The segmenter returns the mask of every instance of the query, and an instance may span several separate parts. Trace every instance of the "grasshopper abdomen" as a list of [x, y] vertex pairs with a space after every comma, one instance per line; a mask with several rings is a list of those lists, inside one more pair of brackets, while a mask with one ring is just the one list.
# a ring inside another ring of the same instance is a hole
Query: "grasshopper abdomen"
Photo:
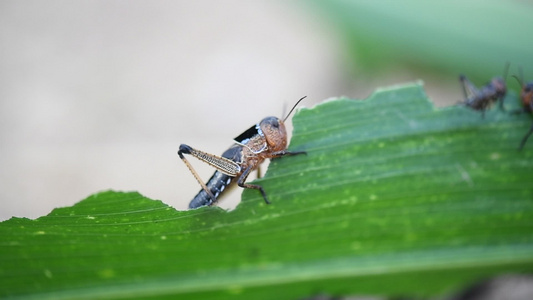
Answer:
[[[229, 176], [219, 171], [215, 171], [213, 175], [208, 181], [206, 185], [207, 189], [212, 193], [215, 198], [218, 198], [225, 190], [229, 185], [233, 183], [234, 177]], [[190, 209], [198, 208], [204, 206], [212, 205], [213, 201], [205, 190], [201, 189], [195, 197], [193, 198], [189, 204]]]

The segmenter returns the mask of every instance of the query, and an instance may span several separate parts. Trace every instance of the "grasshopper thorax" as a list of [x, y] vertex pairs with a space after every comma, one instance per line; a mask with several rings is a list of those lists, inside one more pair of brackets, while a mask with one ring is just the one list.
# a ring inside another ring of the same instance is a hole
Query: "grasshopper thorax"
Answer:
[[259, 123], [259, 127], [264, 135], [269, 151], [275, 152], [285, 150], [287, 145], [287, 135], [285, 126], [283, 121], [276, 117], [266, 117]]

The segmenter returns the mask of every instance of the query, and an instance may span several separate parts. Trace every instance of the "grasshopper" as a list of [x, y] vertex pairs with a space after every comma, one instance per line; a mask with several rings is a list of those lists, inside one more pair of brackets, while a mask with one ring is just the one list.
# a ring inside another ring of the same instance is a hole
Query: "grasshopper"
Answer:
[[[287, 133], [284, 123], [296, 107], [305, 97], [301, 97], [283, 120], [276, 117], [267, 117], [263, 119], [257, 124], [252, 126], [234, 139], [235, 143], [220, 156], [201, 151], [185, 144], [179, 146], [178, 154], [180, 158], [187, 166], [202, 188], [189, 204], [189, 208], [193, 209], [214, 204], [227, 187], [235, 181], [239, 187], [259, 190], [266, 204], [270, 203], [262, 186], [245, 182], [249, 174], [254, 170], [266, 159], [270, 159], [285, 156], [301, 154], [306, 154], [305, 150], [293, 152], [287, 150]], [[205, 184], [185, 157], [184, 154], [190, 155], [214, 167], [216, 170], [210, 179]]]
[[[520, 113], [524, 112], [528, 113], [533, 114], [533, 82], [525, 83], [523, 79], [523, 72], [520, 67], [520, 78], [514, 75], [513, 76], [519, 83], [521, 87], [520, 98], [522, 102], [522, 108], [514, 113]], [[525, 145], [529, 137], [533, 132], [533, 123], [532, 126], [528, 132], [523, 138], [521, 142], [519, 147], [519, 151], [521, 151]]]
[[465, 97], [463, 104], [475, 110], [480, 110], [483, 118], [486, 109], [490, 107], [494, 102], [499, 101], [500, 109], [504, 110], [503, 103], [507, 90], [505, 80], [509, 66], [508, 62], [505, 67], [504, 77], [495, 77], [488, 83], [479, 89], [464, 75], [460, 75], [459, 79], [461, 83]]

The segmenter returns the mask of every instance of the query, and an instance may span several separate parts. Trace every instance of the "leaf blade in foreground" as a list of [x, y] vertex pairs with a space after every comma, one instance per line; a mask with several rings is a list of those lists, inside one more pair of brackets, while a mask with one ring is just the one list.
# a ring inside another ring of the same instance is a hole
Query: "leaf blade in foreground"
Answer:
[[531, 119], [492, 110], [484, 117], [463, 107], [436, 109], [430, 104], [420, 85], [412, 84], [379, 91], [367, 100], [359, 101], [344, 99], [326, 102], [312, 109], [302, 109], [293, 117], [294, 129], [290, 150], [306, 150], [308, 154], [274, 160], [264, 178], [257, 180], [267, 191], [272, 204], [266, 206], [257, 191], [245, 190], [242, 203], [231, 213], [213, 207], [181, 212], [135, 193], [104, 192], [94, 195], [71, 207], [56, 209], [49, 215], [35, 220], [13, 219], [0, 223], [0, 295], [45, 298], [170, 298], [180, 295], [189, 298], [296, 298], [318, 293], [341, 294], [435, 295], [491, 274], [533, 270], [533, 191], [529, 177], [533, 168], [531, 144], [518, 153], [518, 143], [530, 125]]

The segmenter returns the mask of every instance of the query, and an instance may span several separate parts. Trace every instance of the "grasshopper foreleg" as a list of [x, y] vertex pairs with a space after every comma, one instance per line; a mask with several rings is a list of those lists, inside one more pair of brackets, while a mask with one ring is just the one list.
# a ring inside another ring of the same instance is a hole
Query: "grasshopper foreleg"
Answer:
[[307, 152], [305, 151], [291, 151], [283, 150], [281, 151], [280, 151], [272, 153], [272, 156], [273, 158], [285, 156], [290, 156], [302, 154], [306, 154], [307, 156]]
[[[267, 198], [266, 194], [262, 186], [254, 184], [245, 183], [246, 180], [253, 168], [252, 166], [248, 166], [242, 173], [239, 177], [237, 183], [239, 187], [251, 189], [255, 189], [260, 191], [264, 200], [266, 204], [270, 204], [270, 202]], [[280, 157], [285, 156], [303, 154], [307, 154], [307, 152], [303, 151], [295, 151], [293, 152], [285, 150], [281, 150], [283, 151], [273, 152], [272, 154], [272, 158]]]

